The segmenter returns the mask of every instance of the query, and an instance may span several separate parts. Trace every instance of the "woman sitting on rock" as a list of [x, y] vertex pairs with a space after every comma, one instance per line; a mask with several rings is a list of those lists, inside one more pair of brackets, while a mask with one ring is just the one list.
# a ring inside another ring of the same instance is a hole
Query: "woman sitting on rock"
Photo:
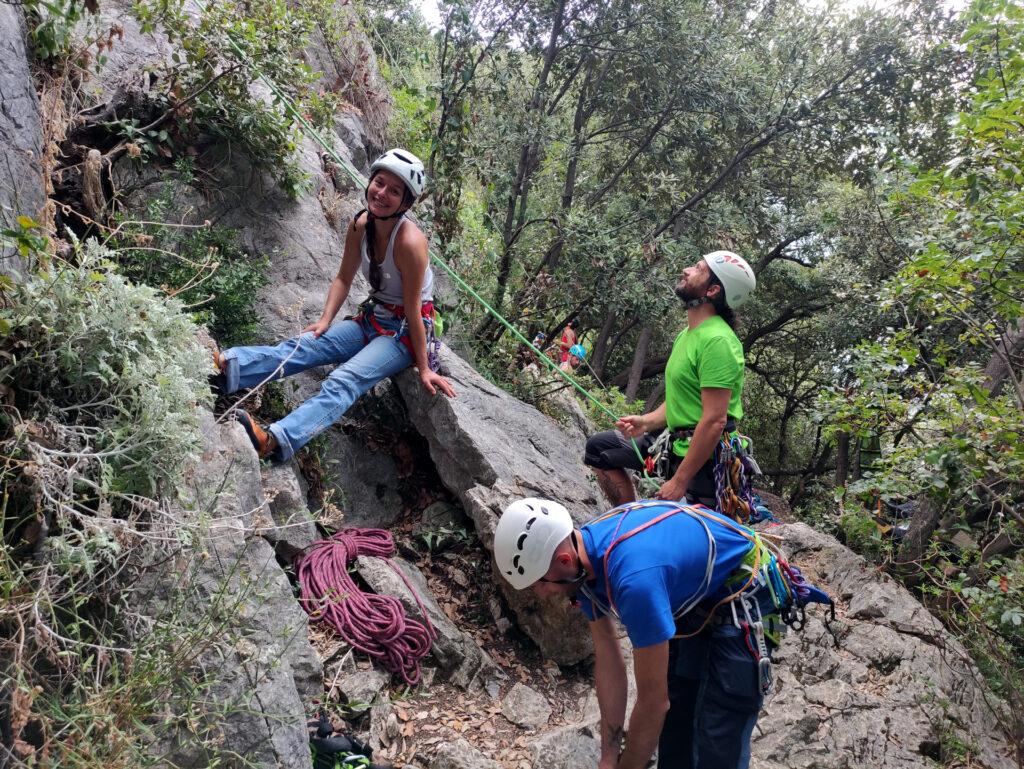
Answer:
[[[321, 319], [305, 328], [299, 336], [272, 346], [237, 347], [214, 353], [218, 385], [225, 394], [328, 364], [340, 364], [323, 383], [319, 394], [300, 405], [286, 417], [264, 428], [244, 410], [237, 413], [260, 457], [284, 462], [314, 437], [338, 420], [361, 395], [383, 379], [415, 363], [422, 385], [432, 396], [439, 389], [451, 398], [455, 393], [447, 379], [430, 369], [428, 339], [433, 320], [432, 289], [433, 275], [429, 262], [427, 239], [420, 228], [404, 217], [425, 186], [423, 165], [415, 156], [401, 149], [388, 151], [370, 165], [370, 177], [365, 194], [366, 209], [357, 214], [347, 232], [342, 263], [330, 287]], [[372, 289], [358, 316], [330, 325], [349, 294], [356, 271], [361, 269]]]

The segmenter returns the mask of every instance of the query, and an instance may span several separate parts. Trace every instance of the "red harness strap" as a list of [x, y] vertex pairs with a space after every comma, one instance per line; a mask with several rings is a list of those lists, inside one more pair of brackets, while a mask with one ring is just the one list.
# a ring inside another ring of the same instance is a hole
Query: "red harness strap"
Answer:
[[[372, 309], [359, 314], [355, 319], [360, 320], [366, 317], [377, 333], [383, 336], [395, 336], [397, 332], [386, 329], [379, 322]], [[377, 302], [378, 305], [384, 307], [396, 317], [402, 319], [406, 319], [404, 306], [400, 305]], [[420, 317], [433, 323], [434, 317], [434, 306], [432, 302], [423, 302], [421, 306]], [[405, 332], [398, 340], [409, 349], [410, 354], [415, 355], [409, 334]], [[364, 344], [369, 341], [364, 333]]]

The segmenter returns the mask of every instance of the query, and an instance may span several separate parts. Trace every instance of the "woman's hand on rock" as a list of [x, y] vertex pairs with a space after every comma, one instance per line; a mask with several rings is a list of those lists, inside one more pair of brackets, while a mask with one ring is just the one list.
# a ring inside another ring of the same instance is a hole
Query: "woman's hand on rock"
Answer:
[[439, 388], [447, 397], [455, 397], [455, 391], [451, 384], [445, 377], [430, 370], [430, 368], [420, 372], [421, 383], [425, 390], [431, 395], [435, 395]]

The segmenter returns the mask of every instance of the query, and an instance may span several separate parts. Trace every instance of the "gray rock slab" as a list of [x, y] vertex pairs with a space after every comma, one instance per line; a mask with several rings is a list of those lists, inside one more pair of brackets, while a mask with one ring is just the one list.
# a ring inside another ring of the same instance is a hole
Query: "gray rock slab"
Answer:
[[[428, 439], [431, 455], [443, 482], [459, 499], [471, 519], [482, 542], [490, 551], [497, 519], [506, 503], [522, 496], [550, 497], [564, 503], [578, 522], [583, 522], [599, 511], [598, 493], [582, 463], [583, 441], [566, 433], [555, 421], [493, 385], [449, 349], [442, 346], [442, 371], [450, 378], [458, 392], [457, 399], [426, 395], [412, 371], [403, 372], [395, 378], [406, 404], [412, 424]], [[545, 656], [561, 664], [574, 664], [591, 653], [590, 637], [583, 616], [567, 610], [564, 600], [547, 603], [538, 602], [529, 591], [514, 591], [498, 574], [494, 575], [524, 631], [538, 644]]]
[[[21, 4], [0, 3], [0, 102], [3, 106], [0, 110], [0, 227], [12, 226], [21, 214], [39, 221], [45, 200], [44, 183], [40, 162], [42, 150], [42, 135], [40, 107], [28, 64], [27, 30]], [[15, 258], [13, 247], [0, 245], [0, 271], [21, 270], [21, 261]]]
[[501, 712], [511, 723], [524, 727], [536, 728], [547, 724], [552, 712], [551, 705], [543, 695], [522, 683], [516, 683], [505, 696], [502, 702]]
[[277, 466], [269, 465], [262, 468], [262, 488], [272, 519], [272, 525], [260, 532], [271, 545], [279, 556], [289, 561], [321, 538], [307, 504], [307, 486], [294, 463]]
[[589, 727], [575, 727], [571, 726], [552, 730], [538, 737], [533, 745], [533, 767], [544, 767], [548, 769], [592, 769], [597, 766], [600, 758], [600, 743], [593, 728]]
[[[198, 712], [220, 744], [217, 749], [244, 756], [256, 766], [307, 769], [310, 765], [305, 719], [306, 704], [323, 692], [321, 663], [307, 639], [307, 619], [295, 599], [270, 545], [257, 534], [266, 502], [262, 494], [259, 463], [246, 436], [237, 423], [217, 424], [209, 411], [200, 411], [204, 442], [201, 460], [185, 474], [177, 502], [171, 508], [159, 534], [188, 536], [187, 554], [155, 571], [148, 600], [140, 594], [140, 610], [158, 616], [171, 605], [211, 624], [209, 635], [204, 633], [194, 672], [206, 686], [197, 688], [207, 703]], [[212, 758], [189, 733], [170, 726], [157, 730], [156, 748], [165, 760], [181, 767], [206, 767]]]
[[[482, 684], [497, 673], [497, 668], [485, 652], [477, 646], [472, 637], [460, 630], [441, 609], [432, 595], [425, 579], [416, 567], [400, 558], [394, 557], [389, 560], [404, 575], [405, 580], [383, 559], [359, 555], [356, 561], [356, 570], [375, 593], [397, 597], [411, 617], [419, 619], [423, 616], [418, 603], [423, 604], [430, 622], [437, 634], [432, 646], [431, 654], [446, 677], [458, 686], [466, 688], [475, 683]], [[415, 590], [416, 595], [411, 591], [409, 585]]]
[[763, 769], [785, 767], [850, 769], [869, 765], [881, 769], [907, 769], [929, 765], [928, 751], [949, 734], [974, 747], [971, 753], [989, 769], [1013, 767], [996, 716], [987, 704], [981, 676], [960, 644], [943, 627], [904, 587], [869, 566], [863, 559], [831, 538], [803, 524], [787, 524], [770, 530], [784, 538], [783, 548], [808, 577], [840, 600], [834, 636], [826, 629], [821, 608], [809, 608], [806, 629], [786, 636], [778, 652], [775, 689], [766, 704], [752, 742], [752, 768]]
[[501, 765], [485, 756], [463, 739], [458, 740], [438, 746], [433, 756], [429, 758], [429, 769], [501, 769]]
[[372, 669], [370, 670], [360, 670], [345, 676], [339, 681], [339, 689], [345, 698], [350, 710], [359, 713], [364, 712], [375, 704], [380, 694], [390, 682], [390, 674], [380, 670]]
[[443, 501], [438, 501], [430, 505], [423, 510], [420, 521], [414, 529], [414, 533], [433, 532], [444, 530], [451, 530], [463, 524], [466, 520], [464, 514], [455, 506]]

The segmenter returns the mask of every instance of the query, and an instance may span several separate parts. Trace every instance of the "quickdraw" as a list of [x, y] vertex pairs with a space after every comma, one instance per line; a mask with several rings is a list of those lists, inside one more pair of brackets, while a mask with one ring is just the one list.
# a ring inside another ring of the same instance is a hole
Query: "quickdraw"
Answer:
[[[758, 602], [748, 595], [740, 595], [731, 605], [734, 624], [744, 631], [747, 646], [757, 663], [759, 684], [762, 695], [766, 696], [771, 692], [773, 680], [772, 662], [765, 638], [764, 621]], [[741, 606], [744, 616], [744, 620], [740, 621], [737, 615], [736, 606], [737, 602]], [[750, 642], [751, 630], [756, 641], [756, 649]], [[749, 608], [753, 604], [753, 612]]]
[[[741, 523], [749, 524], [772, 518], [771, 514], [758, 497], [753, 493], [752, 478], [762, 472], [753, 455], [753, 439], [736, 432], [731, 422], [723, 433], [714, 451], [714, 477], [716, 489], [716, 509]], [[642, 486], [642, 491], [657, 490], [661, 482], [671, 477], [673, 460], [677, 458], [673, 448], [673, 442], [693, 437], [693, 429], [671, 430], [665, 429], [647, 450], [644, 459], [644, 482], [649, 478], [654, 482]]]

